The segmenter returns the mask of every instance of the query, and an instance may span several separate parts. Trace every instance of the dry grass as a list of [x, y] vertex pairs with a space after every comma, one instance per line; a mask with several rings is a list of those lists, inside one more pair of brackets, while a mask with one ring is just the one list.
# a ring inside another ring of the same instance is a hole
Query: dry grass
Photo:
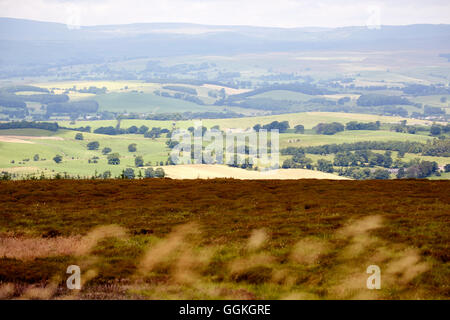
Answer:
[[23, 260], [32, 260], [36, 258], [63, 255], [74, 255], [81, 243], [81, 237], [79, 236], [48, 238], [12, 237], [0, 236], [0, 257], [13, 258]]
[[[188, 181], [152, 179], [140, 181], [22, 181], [0, 182], [0, 200], [3, 206], [0, 220], [0, 299], [127, 299], [134, 298], [159, 299], [449, 299], [449, 241], [450, 183], [445, 181], [259, 181], [207, 180]], [[82, 272], [82, 291], [70, 291], [65, 288], [66, 268], [72, 264], [79, 265]], [[382, 290], [368, 290], [366, 267], [377, 264], [381, 268]]]

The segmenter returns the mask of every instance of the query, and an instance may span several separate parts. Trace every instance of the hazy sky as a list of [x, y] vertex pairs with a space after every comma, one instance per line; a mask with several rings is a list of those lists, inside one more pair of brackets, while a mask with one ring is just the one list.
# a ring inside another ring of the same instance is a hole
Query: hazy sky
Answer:
[[338, 0], [158, 0], [51, 0], [0, 0], [0, 16], [66, 23], [76, 25], [96, 25], [147, 22], [187, 22], [203, 24], [226, 25], [248, 25], [290, 27], [321, 26], [329, 27], [380, 23], [384, 25], [395, 25], [425, 23], [450, 23], [450, 0], [394, 0], [364, 1]]

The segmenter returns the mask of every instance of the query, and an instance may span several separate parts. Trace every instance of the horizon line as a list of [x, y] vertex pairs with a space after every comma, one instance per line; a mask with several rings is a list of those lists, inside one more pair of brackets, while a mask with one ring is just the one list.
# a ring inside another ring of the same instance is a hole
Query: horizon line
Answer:
[[[219, 27], [250, 27], [254, 28], [277, 29], [283, 29], [287, 30], [291, 29], [311, 29], [315, 28], [319, 29], [331, 29], [350, 28], [354, 28], [367, 27], [367, 25], [348, 25], [331, 27], [329, 26], [299, 26], [295, 27], [273, 26], [250, 25], [240, 24], [206, 24], [191, 22], [164, 22], [160, 21], [158, 22], [137, 22], [125, 23], [109, 24], [87, 25], [76, 25], [81, 28], [100, 27], [120, 26], [162, 24], [177, 24], [198, 26]], [[401, 27], [426, 25], [431, 26], [449, 26], [450, 22], [448, 23], [423, 23], [401, 24], [381, 24], [380, 27]], [[17, 20], [41, 23], [45, 23], [62, 25], [67, 26], [68, 24], [66, 23], [55, 21], [38, 20], [22, 18], [4, 16], [0, 16], [0, 19], [6, 19]]]

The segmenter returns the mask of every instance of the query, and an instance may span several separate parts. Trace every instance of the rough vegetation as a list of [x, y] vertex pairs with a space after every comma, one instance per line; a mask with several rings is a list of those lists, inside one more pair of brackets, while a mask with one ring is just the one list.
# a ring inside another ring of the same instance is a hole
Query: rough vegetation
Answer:
[[[146, 179], [142, 180], [86, 180], [0, 181], [0, 200], [3, 206], [0, 221], [0, 293], [3, 298], [77, 298], [102, 299], [106, 298], [193, 299], [201, 298], [268, 299], [418, 299], [449, 299], [449, 242], [450, 182], [418, 180], [376, 181], [333, 181], [323, 180], [279, 181], [195, 180]], [[66, 269], [71, 264], [80, 265], [82, 273], [82, 291], [66, 290]], [[368, 290], [366, 267], [376, 264], [381, 268], [382, 290]]]

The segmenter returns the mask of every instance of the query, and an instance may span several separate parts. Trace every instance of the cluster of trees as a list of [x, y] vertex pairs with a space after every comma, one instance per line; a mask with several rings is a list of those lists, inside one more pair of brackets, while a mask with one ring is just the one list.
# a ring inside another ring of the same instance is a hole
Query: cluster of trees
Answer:
[[78, 92], [83, 93], [99, 94], [103, 94], [107, 92], [107, 88], [105, 87], [99, 88], [95, 86], [89, 86], [91, 87], [79, 89]]
[[133, 134], [142, 134], [146, 137], [153, 138], [157, 138], [162, 134], [171, 132], [167, 129], [153, 128], [149, 131], [149, 127], [143, 125], [139, 128], [136, 126], [132, 126], [126, 129], [111, 126], [105, 127], [100, 127], [94, 130], [94, 133], [101, 134], [110, 135]]
[[405, 94], [413, 95], [418, 96], [435, 95], [446, 94], [450, 94], [450, 89], [447, 87], [431, 85], [427, 86], [428, 85], [415, 84], [411, 84], [406, 86], [402, 89]]
[[153, 168], [149, 168], [144, 171], [144, 176], [140, 170], [137, 176], [136, 176], [135, 171], [131, 168], [127, 168], [122, 171], [122, 173], [119, 177], [122, 179], [135, 179], [136, 177], [140, 178], [164, 178], [165, 176], [165, 171], [161, 168], [157, 168], [154, 170]]
[[391, 96], [379, 94], [362, 94], [357, 100], [357, 105], [360, 106], [373, 106], [396, 105], [413, 105], [413, 103], [406, 99], [398, 96]]
[[[282, 168], [295, 168], [316, 169], [320, 171], [331, 173], [336, 172], [340, 175], [360, 180], [363, 179], [389, 179], [391, 172], [397, 172], [397, 178], [425, 178], [434, 175], [440, 175], [438, 163], [430, 161], [422, 161], [417, 158], [407, 162], [397, 159], [393, 161], [391, 152], [387, 151], [383, 154], [374, 152], [369, 150], [361, 150], [353, 152], [338, 152], [335, 156], [333, 161], [323, 159], [319, 159], [316, 166], [311, 159], [306, 157], [304, 153], [300, 152], [296, 154], [290, 159], [284, 160]], [[450, 163], [444, 167], [445, 172], [450, 172]], [[384, 167], [374, 169], [374, 167]]]
[[[213, 63], [209, 64], [208, 62], [204, 62], [199, 64], [186, 64], [186, 63], [171, 65], [169, 66], [160, 64], [160, 61], [148, 61], [146, 67], [145, 71], [155, 73], [165, 73], [169, 74], [178, 73], [182, 73], [182, 74], [191, 72], [196, 71], [205, 70], [216, 65]], [[173, 81], [168, 81], [166, 83], [175, 82]]]
[[433, 156], [450, 157], [450, 139], [441, 140], [439, 139], [435, 139], [432, 141], [427, 143], [423, 146], [422, 155], [429, 156]]
[[15, 86], [5, 87], [7, 88], [2, 88], [2, 90], [9, 93], [24, 92], [26, 91], [31, 92], [38, 92], [49, 93], [49, 90], [45, 88], [41, 88], [36, 86], [28, 85], [13, 85]]
[[95, 113], [99, 110], [99, 105], [96, 101], [92, 100], [83, 100], [81, 101], [68, 102], [54, 103], [49, 103], [46, 108], [47, 115], [58, 114], [78, 114]]
[[68, 101], [69, 101], [69, 97], [67, 95], [63, 94], [58, 95], [54, 94], [35, 94], [31, 95], [26, 95], [22, 96], [24, 101], [34, 102], [38, 102], [42, 104], [59, 103], [64, 103]]
[[313, 164], [313, 160], [311, 158], [307, 158], [304, 154], [296, 154], [298, 155], [294, 155], [291, 159], [287, 159], [283, 162], [282, 167], [282, 168], [286, 169], [291, 168], [310, 169], [314, 168]]
[[401, 107], [393, 106], [384, 106], [381, 111], [384, 115], [395, 116], [408, 117], [409, 114], [407, 110]]
[[435, 107], [427, 105], [425, 105], [424, 108], [424, 116], [439, 116], [444, 115], [446, 114], [445, 110], [439, 107]]
[[72, 128], [66, 127], [58, 127], [61, 129], [76, 131], [82, 132], [86, 132], [90, 133], [91, 132], [91, 128], [90, 126], [87, 126], [83, 127]]
[[407, 125], [406, 122], [406, 120], [402, 120], [399, 124], [394, 125], [390, 127], [390, 130], [393, 131], [400, 133], [405, 133], [414, 134], [418, 131], [423, 131], [426, 129], [423, 127], [419, 127], [411, 125]]
[[345, 127], [346, 130], [379, 130], [380, 128], [380, 121], [366, 123], [354, 121], [350, 121], [352, 122], [348, 122]]
[[179, 99], [194, 103], [200, 105], [204, 105], [205, 103], [198, 97], [190, 94], [182, 93], [177, 92], [173, 94], [171, 94], [167, 92], [161, 92], [158, 90], [154, 91], [155, 96], [156, 95], [168, 98], [172, 98]]
[[26, 104], [23, 100], [18, 97], [14, 95], [0, 95], [0, 106], [6, 108], [11, 108], [26, 109]]
[[413, 164], [405, 169], [406, 168], [401, 168], [399, 169], [397, 174], [397, 178], [425, 178], [437, 173], [438, 173], [439, 168], [437, 163], [436, 162], [426, 161], [415, 161], [417, 162]]
[[320, 171], [329, 173], [333, 173], [334, 171], [333, 163], [331, 161], [324, 159], [319, 159], [317, 162], [317, 169]]
[[156, 168], [155, 170], [152, 168], [147, 168], [145, 171], [145, 178], [163, 178], [165, 177], [165, 173], [163, 169], [164, 168]]
[[224, 112], [199, 112], [169, 113], [153, 114], [146, 116], [146, 120], [170, 120], [177, 121], [181, 120], [204, 119], [217, 119], [232, 118], [236, 118], [243, 117], [243, 114], [237, 113], [230, 111], [225, 110]]
[[158, 138], [163, 134], [168, 134], [171, 132], [167, 129], [162, 129], [159, 127], [153, 127], [152, 129], [146, 132], [145, 131], [144, 137], [149, 138], [153, 138], [151, 139]]
[[90, 150], [98, 150], [100, 145], [101, 144], [97, 141], [91, 141], [93, 142], [89, 142], [87, 145], [87, 149]]
[[27, 108], [19, 109], [9, 109], [3, 108], [3, 110], [0, 109], [0, 113], [7, 116], [9, 120], [10, 119], [14, 119], [14, 118], [18, 119], [22, 119], [29, 115], [30, 114]]
[[111, 135], [115, 135], [131, 133], [126, 130], [127, 129], [117, 128], [112, 126], [109, 126], [105, 127], [100, 127], [94, 130], [94, 133], [98, 134]]
[[[21, 177], [25, 180], [33, 180], [68, 179], [109, 179], [113, 178], [110, 169], [101, 173], [96, 173], [90, 177], [72, 176], [66, 173], [57, 173], [53, 176], [46, 176], [42, 171], [39, 177], [34, 174], [23, 176]], [[166, 176], [165, 172], [163, 168], [149, 168], [145, 170], [143, 175], [140, 170], [136, 176], [135, 171], [131, 168], [127, 168], [122, 170], [121, 174], [115, 177], [115, 179], [131, 179], [140, 178], [138, 179], [147, 178], [163, 178]], [[0, 180], [11, 180], [18, 177], [18, 175], [2, 171], [0, 174]]]
[[[432, 149], [432, 146], [437, 145], [442, 154], [442, 144], [446, 145], [445, 150], [447, 150], [450, 141], [442, 140], [434, 140], [432, 143], [426, 144], [410, 141], [362, 141], [353, 143], [333, 144], [328, 144], [319, 146], [297, 147], [289, 147], [281, 150], [281, 155], [294, 155], [300, 153], [318, 154], [319, 155], [335, 154], [339, 152], [355, 151], [360, 150], [381, 150], [398, 151], [402, 153], [412, 153], [416, 154], [424, 152], [428, 148]], [[436, 155], [440, 152], [430, 151]]]
[[433, 124], [430, 129], [430, 134], [434, 136], [438, 136], [442, 134], [446, 134], [450, 133], [450, 123], [449, 123], [444, 126], [444, 125], [437, 124]]
[[379, 166], [389, 168], [393, 165], [393, 160], [391, 155], [391, 151], [387, 151], [383, 154], [378, 153], [368, 150], [361, 150], [353, 152], [340, 152], [336, 153], [333, 162], [335, 166], [345, 167], [352, 166], [370, 167]]
[[[229, 165], [228, 166], [236, 168], [239, 168], [249, 170], [253, 170], [257, 171], [258, 169], [258, 167], [252, 163], [248, 157], [240, 157], [239, 155], [235, 154], [232, 162], [227, 164]], [[243, 158], [243, 162], [242, 160]]]
[[375, 169], [364, 168], [352, 167], [348, 167], [346, 168], [340, 168], [336, 171], [340, 176], [344, 176], [349, 177], [353, 179], [360, 180], [367, 180], [371, 179], [378, 180], [386, 180], [390, 178], [390, 172], [387, 170], [379, 168]]
[[212, 90], [208, 91], [208, 96], [214, 98], [222, 98], [222, 99], [226, 97], [226, 93], [224, 88], [219, 89], [221, 90]]
[[316, 169], [323, 172], [332, 173], [336, 171], [339, 175], [351, 177], [351, 178], [360, 180], [369, 179], [389, 179], [390, 175], [388, 170], [379, 168], [375, 169], [364, 168], [360, 168], [356, 166], [350, 167], [340, 167], [339, 169], [335, 170], [333, 162], [325, 159], [318, 159], [316, 167], [311, 159], [301, 155], [295, 155], [292, 159], [288, 159], [284, 161], [282, 167], [285, 168], [293, 168]]
[[345, 127], [343, 124], [337, 122], [333, 122], [331, 123], [320, 123], [313, 128], [317, 134], [330, 135], [332, 135], [342, 131], [344, 131]]
[[68, 102], [69, 98], [66, 94], [58, 95], [48, 93], [40, 94], [20, 95], [16, 95], [12, 93], [6, 92], [8, 93], [0, 92], [0, 106], [7, 108], [13, 108], [26, 109], [26, 101], [31, 102], [38, 102], [42, 104], [59, 103], [63, 103]]
[[267, 131], [279, 129], [279, 133], [285, 133], [290, 127], [289, 123], [290, 122], [286, 121], [277, 122], [279, 121], [274, 121], [270, 123], [262, 126], [259, 124], [254, 125], [253, 128], [257, 132], [262, 129]]
[[18, 121], [14, 121], [12, 122], [0, 123], [0, 129], [23, 129], [27, 128], [40, 129], [47, 130], [55, 132], [59, 129], [58, 123], [40, 122]]

